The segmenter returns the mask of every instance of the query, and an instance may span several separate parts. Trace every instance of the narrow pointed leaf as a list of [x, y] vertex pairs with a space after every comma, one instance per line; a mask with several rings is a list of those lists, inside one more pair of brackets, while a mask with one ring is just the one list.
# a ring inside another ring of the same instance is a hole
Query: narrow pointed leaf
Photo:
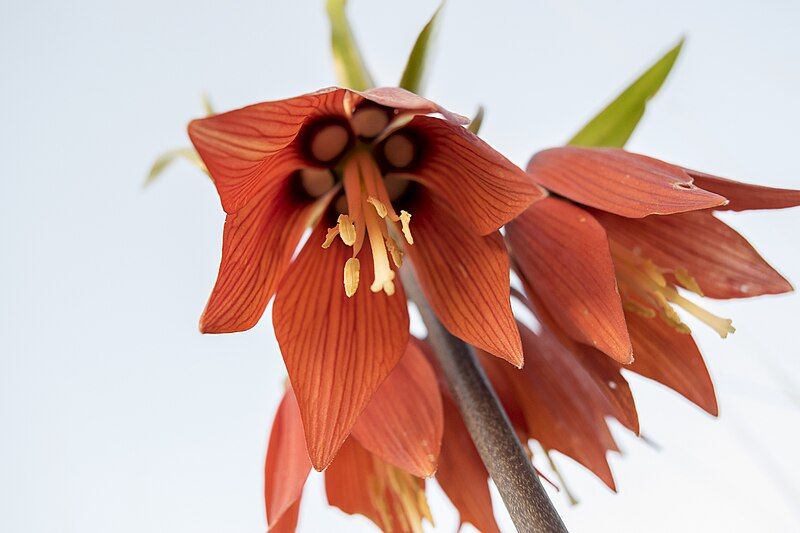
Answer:
[[485, 114], [485, 108], [481, 105], [478, 109], [474, 117], [468, 126], [468, 130], [478, 136]]
[[426, 68], [428, 63], [429, 52], [440, 14], [444, 6], [444, 2], [442, 2], [420, 33], [413, 47], [406, 64], [399, 86], [420, 95], [424, 81]]
[[671, 70], [679, 54], [684, 43], [682, 38], [679, 43], [662, 57], [630, 85], [613, 101], [609, 104], [571, 139], [568, 144], [572, 145], [602, 147], [624, 147], [644, 113], [647, 103], [660, 89]]
[[171, 150], [164, 153], [157, 157], [153, 163], [143, 184], [143, 187], [147, 187], [157, 180], [157, 179], [175, 160], [183, 159], [204, 172], [208, 175], [208, 171], [195, 149], [188, 147]]
[[357, 90], [365, 90], [375, 85], [368, 71], [355, 39], [346, 14], [346, 8], [347, 0], [328, 0], [326, 5], [331, 27], [331, 43], [337, 79], [342, 86]]

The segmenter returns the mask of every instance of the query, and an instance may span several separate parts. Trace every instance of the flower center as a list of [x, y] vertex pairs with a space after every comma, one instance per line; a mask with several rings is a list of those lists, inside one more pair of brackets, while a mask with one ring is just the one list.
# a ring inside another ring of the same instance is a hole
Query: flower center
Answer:
[[317, 130], [312, 133], [309, 146], [311, 154], [315, 159], [322, 163], [328, 163], [333, 161], [342, 154], [347, 147], [350, 141], [350, 134], [344, 125], [337, 123], [330, 123], [322, 126]]
[[356, 134], [363, 138], [370, 139], [375, 137], [385, 129], [388, 125], [390, 120], [389, 113], [386, 109], [375, 106], [363, 105], [355, 110], [351, 119], [351, 124]]
[[713, 329], [723, 338], [735, 331], [731, 320], [722, 318], [715, 315], [679, 294], [675, 286], [667, 281], [664, 274], [670, 273], [689, 290], [703, 296], [700, 288], [695, 279], [683, 268], [672, 271], [660, 268], [650, 260], [642, 257], [638, 252], [629, 249], [610, 239], [610, 247], [625, 309], [652, 319], [656, 313], [649, 305], [661, 309], [660, 317], [677, 330], [683, 333], [690, 333], [690, 329], [681, 319], [675, 307], [681, 308]]
[[389, 164], [398, 169], [404, 169], [411, 165], [415, 158], [416, 154], [416, 148], [414, 142], [406, 134], [400, 133], [396, 133], [388, 138], [383, 146], [384, 155]]
[[394, 279], [396, 275], [390, 264], [389, 255], [397, 269], [402, 265], [403, 250], [394, 238], [401, 233], [408, 244], [414, 244], [409, 227], [411, 215], [405, 211], [396, 214], [378, 165], [366, 147], [359, 147], [354, 150], [344, 163], [343, 174], [347, 214], [338, 200], [336, 208], [340, 213], [336, 225], [328, 230], [323, 248], [328, 248], [338, 236], [345, 244], [353, 248], [352, 256], [344, 266], [344, 286], [348, 298], [356, 293], [360, 279], [360, 263], [357, 257], [368, 238], [373, 263], [374, 275], [370, 289], [373, 293], [383, 291], [389, 296], [395, 293]]

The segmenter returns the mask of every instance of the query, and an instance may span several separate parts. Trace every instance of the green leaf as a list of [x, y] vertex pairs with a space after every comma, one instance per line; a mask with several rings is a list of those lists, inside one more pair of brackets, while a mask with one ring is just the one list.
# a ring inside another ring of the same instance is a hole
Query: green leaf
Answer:
[[172, 150], [164, 153], [157, 157], [152, 166], [144, 182], [143, 187], [149, 186], [174, 162], [179, 159], [184, 159], [207, 174], [208, 171], [197, 152], [192, 148], [187, 147]]
[[419, 34], [410, 54], [399, 85], [401, 87], [417, 94], [421, 94], [423, 84], [429, 55], [429, 48], [432, 41], [440, 14], [446, 2], [442, 2]]
[[342, 86], [357, 90], [365, 90], [375, 85], [368, 71], [356, 42], [345, 11], [347, 0], [327, 0], [326, 7], [331, 26], [331, 43], [337, 79]]
[[682, 38], [679, 43], [662, 57], [637, 79], [575, 135], [567, 144], [585, 146], [624, 147], [644, 113], [648, 101], [658, 92], [671, 70], [679, 54], [684, 43]]
[[485, 109], [481, 104], [478, 109], [474, 117], [468, 126], [468, 130], [476, 135], [479, 133], [485, 114]]

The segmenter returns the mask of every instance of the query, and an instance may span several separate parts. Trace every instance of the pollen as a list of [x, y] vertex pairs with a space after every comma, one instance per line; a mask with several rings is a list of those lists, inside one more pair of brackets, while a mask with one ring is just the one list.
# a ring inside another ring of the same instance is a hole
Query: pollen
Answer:
[[681, 295], [673, 284], [669, 282], [665, 274], [669, 273], [686, 289], [702, 296], [702, 292], [697, 282], [685, 268], [670, 270], [661, 268], [652, 261], [612, 240], [610, 246], [617, 276], [623, 299], [623, 304], [626, 309], [648, 318], [658, 316], [677, 331], [687, 334], [691, 333], [690, 328], [683, 322], [677, 308], [681, 309], [713, 329], [720, 337], [725, 338], [731, 333], [735, 332], [731, 320], [719, 317]]
[[353, 296], [358, 288], [360, 276], [360, 261], [356, 258], [351, 257], [346, 261], [344, 269], [344, 282], [345, 292], [348, 298]]

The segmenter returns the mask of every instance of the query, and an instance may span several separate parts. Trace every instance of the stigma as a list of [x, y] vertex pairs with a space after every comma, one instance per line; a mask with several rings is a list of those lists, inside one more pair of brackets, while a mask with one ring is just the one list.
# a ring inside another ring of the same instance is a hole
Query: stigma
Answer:
[[351, 298], [357, 291], [361, 279], [359, 255], [365, 243], [369, 244], [373, 267], [373, 278], [369, 288], [373, 293], [383, 292], [391, 297], [395, 292], [396, 269], [402, 265], [404, 251], [398, 240], [402, 239], [408, 244], [414, 244], [410, 229], [411, 214], [406, 211], [396, 213], [391, 203], [391, 198], [379, 167], [370, 152], [365, 148], [356, 148], [347, 158], [343, 166], [343, 182], [345, 194], [337, 203], [336, 208], [340, 213], [336, 225], [329, 229], [322, 247], [328, 249], [338, 237], [347, 246], [352, 248], [352, 256], [344, 266], [344, 286], [346, 295]]
[[662, 320], [681, 333], [690, 334], [691, 330], [682, 320], [676, 308], [680, 308], [713, 329], [722, 339], [735, 331], [731, 320], [719, 317], [680, 294], [674, 285], [667, 280], [664, 274], [670, 274], [686, 289], [703, 297], [701, 289], [696, 281], [685, 268], [670, 270], [661, 268], [649, 259], [643, 257], [635, 251], [624, 247], [611, 239], [610, 248], [625, 308], [647, 318], [655, 318], [657, 309]]

